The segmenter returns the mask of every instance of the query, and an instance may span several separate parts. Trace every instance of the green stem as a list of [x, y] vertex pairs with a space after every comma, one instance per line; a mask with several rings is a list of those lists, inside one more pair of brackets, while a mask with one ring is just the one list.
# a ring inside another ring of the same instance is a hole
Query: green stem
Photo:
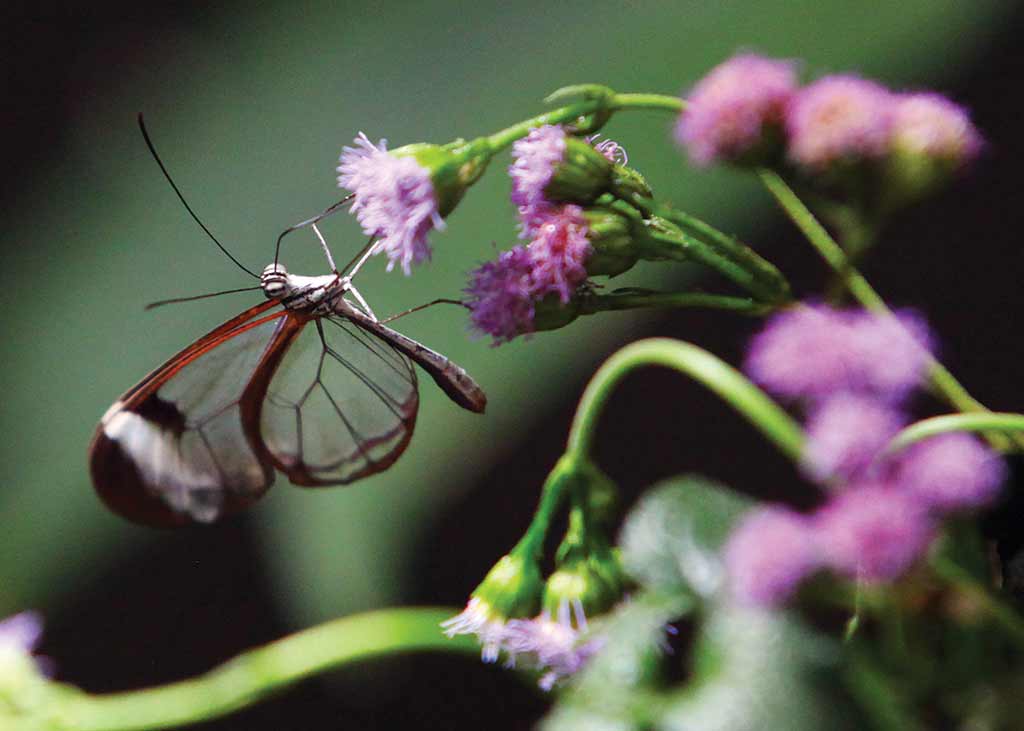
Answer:
[[686, 108], [686, 102], [678, 97], [657, 94], [643, 93], [624, 93], [613, 96], [611, 108], [615, 110], [623, 110], [627, 109], [638, 110], [658, 110], [679, 114]]
[[639, 367], [657, 365], [672, 368], [703, 384], [725, 400], [792, 459], [798, 460], [801, 454], [804, 436], [798, 424], [766, 395], [734, 368], [712, 354], [690, 343], [668, 339], [655, 338], [637, 341], [613, 354], [597, 371], [586, 388], [577, 408], [568, 439], [567, 455], [584, 457], [590, 453], [599, 415], [614, 388], [628, 373]]
[[593, 294], [580, 297], [578, 303], [579, 313], [588, 315], [600, 312], [649, 308], [678, 308], [695, 307], [728, 311], [755, 316], [761, 316], [772, 312], [775, 308], [752, 299], [695, 292], [669, 293], [656, 292], [628, 293], [613, 293], [603, 295]]
[[572, 485], [578, 462], [575, 456], [566, 454], [559, 461], [552, 470], [544, 484], [536, 512], [522, 539], [512, 551], [514, 553], [521, 551], [533, 560], [538, 560], [542, 557], [544, 544], [550, 527], [560, 506], [567, 496]]
[[774, 302], [788, 300], [790, 296], [789, 282], [776, 267], [734, 237], [726, 234], [694, 216], [675, 209], [665, 211], [667, 217], [679, 226], [683, 231], [701, 239], [732, 260], [748, 269], [774, 292]]
[[[872, 311], [892, 315], [891, 311], [881, 297], [857, 269], [849, 266], [845, 253], [782, 178], [776, 172], [761, 168], [758, 173], [763, 183], [786, 213], [835, 272], [845, 278], [846, 286], [854, 297], [866, 308]], [[971, 396], [947, 368], [929, 354], [928, 368], [932, 386], [952, 407], [962, 412], [988, 412], [987, 408]], [[1005, 449], [1009, 447], [1008, 441], [1000, 435], [988, 433], [987, 438], [994, 447]], [[1024, 444], [1024, 435], [1016, 440], [1018, 444]]]
[[1019, 647], [1024, 648], [1024, 618], [1017, 611], [994, 595], [990, 589], [978, 581], [966, 570], [943, 555], [939, 554], [932, 558], [931, 564], [937, 575], [945, 579], [952, 585], [979, 603], [995, 621], [1005, 629], [1007, 633]]
[[972, 432], [1024, 432], [1024, 414], [1012, 413], [982, 412], [978, 413], [944, 415], [921, 420], [905, 428], [894, 437], [885, 450], [887, 454], [897, 452], [919, 441], [944, 433], [965, 431]]
[[604, 98], [591, 99], [558, 108], [514, 124], [487, 137], [492, 151], [496, 153], [529, 134], [531, 130], [539, 126], [561, 124], [572, 122], [600, 111], [611, 113], [618, 111], [633, 110], [658, 110], [678, 113], [683, 109], [684, 103], [681, 99], [665, 95], [628, 93], [626, 94], [614, 94], [610, 99]]
[[627, 196], [629, 201], [646, 214], [653, 222], [648, 228], [648, 236], [637, 244], [647, 251], [647, 256], [662, 257], [685, 261], [696, 261], [717, 271], [745, 290], [764, 302], [778, 303], [789, 299], [789, 284], [778, 270], [748, 247], [698, 219], [686, 215], [645, 196], [620, 190], [619, 195]]
[[479, 644], [474, 636], [447, 638], [438, 627], [440, 622], [456, 613], [457, 609], [435, 608], [400, 608], [375, 611], [335, 620], [294, 634], [256, 649], [251, 650], [196, 678], [151, 689], [102, 695], [74, 694], [51, 709], [57, 728], [79, 731], [123, 731], [147, 729], [174, 728], [219, 717], [250, 705], [274, 692], [312, 675], [356, 661], [398, 653], [433, 651], [479, 653]]

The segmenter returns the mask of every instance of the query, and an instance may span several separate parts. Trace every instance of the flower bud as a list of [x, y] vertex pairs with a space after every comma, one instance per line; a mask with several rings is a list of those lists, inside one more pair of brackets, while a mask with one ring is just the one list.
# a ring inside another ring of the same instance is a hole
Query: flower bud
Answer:
[[585, 263], [587, 274], [591, 276], [603, 275], [615, 276], [628, 270], [636, 264], [638, 257], [634, 243], [634, 223], [627, 217], [609, 208], [595, 207], [584, 210], [584, 214], [589, 232], [588, 237], [592, 250]]
[[564, 606], [580, 608], [584, 616], [595, 616], [606, 612], [623, 596], [624, 576], [615, 554], [606, 549], [584, 557], [570, 559], [551, 575], [546, 583], [543, 600], [543, 610], [556, 617]]
[[539, 565], [535, 560], [514, 552], [504, 556], [493, 566], [479, 586], [472, 592], [471, 597], [476, 598], [489, 607], [494, 619], [506, 620], [510, 618], [531, 616], [537, 612], [543, 588], [543, 583]]
[[396, 158], [411, 157], [424, 169], [428, 171], [433, 185], [439, 214], [444, 218], [452, 212], [467, 190], [484, 173], [493, 153], [485, 137], [468, 142], [460, 139], [443, 146], [426, 143], [416, 143], [404, 146], [390, 152]]
[[586, 204], [592, 202], [608, 189], [611, 179], [613, 166], [607, 157], [586, 141], [577, 137], [567, 136], [561, 162], [554, 166], [551, 178], [543, 191], [546, 198], [551, 201], [573, 202]]

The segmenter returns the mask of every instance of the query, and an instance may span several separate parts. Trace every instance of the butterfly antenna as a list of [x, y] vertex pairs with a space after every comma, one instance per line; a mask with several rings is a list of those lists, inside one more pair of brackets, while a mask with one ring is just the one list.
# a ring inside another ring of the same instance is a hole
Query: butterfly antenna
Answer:
[[250, 287], [227, 290], [199, 295], [175, 298], [157, 301], [147, 304], [144, 309], [148, 311], [164, 305], [186, 302], [210, 298], [222, 295], [260, 290], [260, 286]]
[[288, 227], [278, 237], [276, 242], [275, 251], [274, 266], [278, 264], [281, 245], [283, 238], [290, 233], [305, 227], [313, 225], [328, 217], [350, 202], [355, 196], [354, 192], [333, 204], [319, 214], [313, 217]]
[[427, 303], [403, 311], [379, 321], [380, 324], [385, 324], [405, 316], [438, 304], [452, 304], [459, 305], [463, 307], [469, 307], [464, 301], [445, 298], [439, 298]]
[[247, 268], [227, 250], [223, 244], [217, 239], [192, 209], [173, 180], [154, 147], [144, 123], [143, 115], [140, 111], [137, 118], [139, 127], [149, 151], [179, 199], [193, 219], [224, 254], [237, 266], [249, 275], [258, 279], [259, 275]]

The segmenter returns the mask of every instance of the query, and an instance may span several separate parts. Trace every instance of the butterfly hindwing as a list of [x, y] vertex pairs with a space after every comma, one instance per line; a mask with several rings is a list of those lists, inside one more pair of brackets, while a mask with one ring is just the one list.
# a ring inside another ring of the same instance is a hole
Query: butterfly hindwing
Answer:
[[382, 340], [365, 332], [343, 317], [329, 316], [314, 320], [284, 355], [283, 362], [271, 380], [262, 409], [260, 430], [265, 446], [277, 467], [296, 485], [322, 486], [348, 483], [386, 469], [401, 455], [411, 438], [418, 409], [417, 377], [411, 361]]

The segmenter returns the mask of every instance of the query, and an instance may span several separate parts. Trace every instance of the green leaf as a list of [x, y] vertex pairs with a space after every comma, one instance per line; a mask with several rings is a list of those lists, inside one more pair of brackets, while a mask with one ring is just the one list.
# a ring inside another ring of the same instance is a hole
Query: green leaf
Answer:
[[703, 627], [694, 649], [694, 678], [691, 685], [672, 699], [657, 727], [666, 731], [758, 731], [766, 729], [784, 729], [788, 731], [837, 731], [848, 728], [861, 728], [849, 703], [835, 682], [839, 660], [838, 648], [832, 641], [815, 634], [792, 617], [780, 612], [766, 612], [725, 605], [716, 608]]
[[706, 597], [714, 593], [723, 581], [723, 569], [719, 553], [736, 520], [750, 506], [751, 501], [714, 482], [698, 476], [682, 476], [660, 484], [649, 491], [627, 517], [620, 538], [623, 562], [627, 571], [643, 585], [667, 589], [687, 589]]

